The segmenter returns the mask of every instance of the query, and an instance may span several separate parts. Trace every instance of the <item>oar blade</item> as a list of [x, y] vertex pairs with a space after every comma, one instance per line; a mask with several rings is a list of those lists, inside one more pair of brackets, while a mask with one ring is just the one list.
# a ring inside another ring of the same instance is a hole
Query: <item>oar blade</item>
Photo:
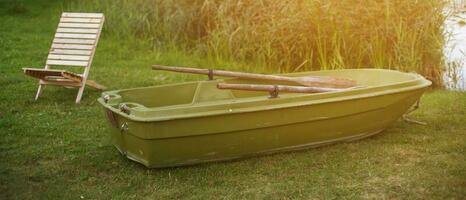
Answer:
[[296, 77], [295, 81], [304, 86], [317, 87], [322, 87], [341, 88], [348, 88], [356, 86], [357, 82], [355, 80], [344, 78], [337, 77], [321, 76], [306, 76], [302, 77]]

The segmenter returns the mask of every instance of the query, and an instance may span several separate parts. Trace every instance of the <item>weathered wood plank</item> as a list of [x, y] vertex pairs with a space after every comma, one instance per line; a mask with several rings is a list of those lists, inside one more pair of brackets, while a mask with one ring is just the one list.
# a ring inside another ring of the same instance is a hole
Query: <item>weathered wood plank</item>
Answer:
[[46, 69], [28, 68], [23, 68], [23, 72], [27, 75], [40, 79], [44, 79], [44, 81], [47, 76], [61, 76], [61, 73], [65, 70], [58, 70]]
[[82, 76], [71, 72], [65, 71], [64, 71], [60, 74], [64, 77], [68, 79], [72, 80], [76, 82], [82, 82], [83, 78]]
[[76, 13], [64, 12], [62, 15], [62, 17], [72, 17], [89, 18], [102, 18], [104, 15], [101, 13]]
[[106, 86], [99, 84], [92, 80], [86, 80], [86, 85], [87, 85], [96, 89], [101, 90], [106, 90], [107, 88]]
[[56, 32], [59, 33], [87, 33], [94, 34], [98, 33], [99, 29], [91, 29], [87, 28], [81, 29], [83, 28], [58, 28]]
[[84, 50], [92, 50], [94, 47], [94, 45], [86, 45], [70, 44], [57, 44], [53, 43], [52, 46], [53, 49], [67, 49]]
[[40, 84], [47, 85], [67, 86], [68, 87], [78, 87], [82, 86], [82, 83], [73, 81], [68, 79], [56, 79], [54, 80], [40, 80]]
[[62, 17], [60, 20], [60, 22], [67, 23], [95, 23], [99, 24], [101, 21], [101, 19], [97, 18], [72, 18]]
[[76, 34], [60, 33], [56, 33], [55, 36], [55, 38], [63, 38], [80, 39], [96, 39], [97, 37], [97, 35], [95, 34]]
[[48, 65], [52, 65], [69, 66], [80, 66], [85, 67], [89, 64], [88, 63], [87, 61], [72, 61], [56, 60], [47, 60], [46, 64]]
[[[68, 79], [72, 80], [76, 82], [81, 82], [83, 81], [83, 77], [82, 76], [71, 72], [65, 71], [64, 71], [60, 74], [64, 77]], [[87, 85], [96, 89], [101, 90], [105, 90], [106, 88], [106, 87], [100, 84], [99, 84], [92, 80], [86, 80], [86, 85]]]
[[59, 27], [62, 28], [99, 28], [100, 24], [93, 24], [77, 23], [59, 23]]
[[95, 40], [91, 39], [61, 39], [57, 38], [53, 40], [53, 43], [66, 44], [94, 44], [95, 42]]
[[48, 59], [53, 60], [69, 60], [74, 61], [72, 60], [79, 61], [89, 61], [90, 57], [91, 56], [84, 56], [68, 55], [63, 55], [53, 54], [49, 54]]
[[51, 49], [49, 52], [49, 53], [54, 54], [59, 54], [76, 55], [91, 55], [92, 53], [92, 51], [90, 50], [77, 50], [61, 49]]

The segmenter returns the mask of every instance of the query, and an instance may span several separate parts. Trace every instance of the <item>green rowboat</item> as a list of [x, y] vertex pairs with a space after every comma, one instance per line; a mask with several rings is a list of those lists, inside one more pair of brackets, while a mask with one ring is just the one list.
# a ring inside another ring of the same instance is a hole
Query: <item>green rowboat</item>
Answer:
[[359, 87], [355, 89], [322, 93], [281, 93], [275, 98], [271, 98], [268, 92], [257, 91], [223, 90], [217, 88], [217, 83], [280, 84], [276, 82], [252, 80], [235, 78], [229, 79], [191, 82], [104, 92], [98, 102], [102, 104], [112, 129], [111, 135], [114, 144], [123, 155], [148, 167], [153, 168], [188, 165], [211, 161], [227, 160], [263, 154], [301, 149], [343, 141], [350, 141], [367, 137], [383, 131], [404, 114], [421, 96], [431, 82], [416, 74], [380, 69], [356, 69], [352, 70], [334, 70], [287, 74], [286, 76], [304, 76], [311, 75], [341, 77], [356, 80]]

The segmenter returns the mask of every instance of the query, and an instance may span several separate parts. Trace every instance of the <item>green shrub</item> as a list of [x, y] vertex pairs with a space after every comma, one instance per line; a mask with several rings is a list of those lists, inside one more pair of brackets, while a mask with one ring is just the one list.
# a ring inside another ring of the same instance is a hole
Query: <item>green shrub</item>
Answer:
[[174, 47], [216, 60], [230, 60], [247, 63], [254, 68], [260, 66], [276, 72], [288, 72], [292, 71], [370, 67], [395, 69], [405, 71], [415, 71], [422, 74], [437, 83], [441, 83], [443, 38], [441, 28], [444, 18], [441, 12], [445, 2], [434, 0], [342, 0], [235, 0], [142, 0], [138, 1], [122, 0], [98, 0], [94, 1], [76, 1], [70, 5], [70, 10], [93, 11], [105, 12], [107, 19], [105, 31], [111, 35], [123, 38], [139, 38], [147, 40], [155, 48]]

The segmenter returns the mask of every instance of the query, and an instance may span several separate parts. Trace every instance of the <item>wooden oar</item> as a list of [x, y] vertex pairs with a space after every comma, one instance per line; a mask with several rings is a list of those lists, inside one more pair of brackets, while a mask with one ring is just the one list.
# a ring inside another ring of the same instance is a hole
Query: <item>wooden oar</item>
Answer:
[[153, 65], [151, 69], [157, 70], [161, 70], [179, 72], [209, 75], [209, 79], [213, 77], [213, 75], [228, 77], [233, 77], [249, 79], [265, 80], [280, 81], [297, 84], [304, 86], [317, 87], [340, 88], [345, 88], [352, 87], [356, 85], [356, 81], [349, 79], [336, 77], [324, 76], [310, 76], [294, 77], [290, 77], [274, 75], [254, 74], [252, 73], [236, 72], [220, 70], [200, 69], [196, 68], [182, 67], [175, 67], [169, 66]]
[[332, 92], [348, 90], [354, 88], [348, 88], [342, 89], [334, 88], [312, 87], [297, 86], [277, 85], [272, 85], [250, 84], [234, 84], [222, 83], [218, 83], [216, 88], [223, 89], [232, 89], [239, 90], [256, 91], [260, 91], [277, 92], [281, 91], [297, 93], [311, 93], [328, 92]]

